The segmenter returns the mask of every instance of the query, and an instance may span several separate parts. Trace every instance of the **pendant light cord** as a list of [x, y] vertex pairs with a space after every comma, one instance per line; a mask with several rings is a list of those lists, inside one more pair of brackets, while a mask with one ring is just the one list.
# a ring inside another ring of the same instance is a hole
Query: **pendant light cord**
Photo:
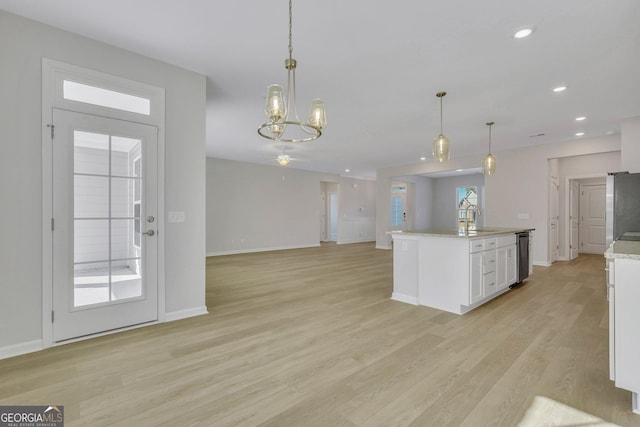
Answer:
[[489, 128], [489, 156], [491, 153], [491, 145], [492, 127], [495, 123], [493, 121], [491, 122], [487, 122], [486, 124]]
[[440, 118], [441, 130], [441, 136], [443, 133], [443, 103], [442, 96], [440, 96], [441, 106]]

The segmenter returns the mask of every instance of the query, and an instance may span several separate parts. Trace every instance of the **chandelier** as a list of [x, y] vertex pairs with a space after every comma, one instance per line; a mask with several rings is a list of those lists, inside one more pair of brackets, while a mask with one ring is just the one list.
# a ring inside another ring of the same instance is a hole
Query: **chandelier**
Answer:
[[488, 122], [485, 124], [489, 126], [489, 153], [484, 157], [483, 162], [483, 175], [491, 175], [495, 172], [496, 168], [496, 159], [491, 153], [491, 128], [494, 122]]
[[[297, 62], [293, 59], [292, 36], [292, 1], [289, 0], [289, 56], [285, 61], [285, 67], [287, 71], [287, 84], [286, 93], [282, 86], [275, 84], [268, 86], [265, 107], [265, 113], [268, 121], [260, 125], [257, 131], [263, 137], [274, 141], [287, 142], [304, 142], [314, 140], [321, 136], [322, 130], [327, 124], [325, 103], [319, 99], [312, 100], [307, 122], [303, 123], [299, 120], [296, 104], [296, 84], [295, 73]], [[293, 116], [290, 118], [291, 108], [293, 103]]]
[[449, 160], [450, 154], [450, 143], [448, 138], [444, 136], [442, 129], [442, 98], [446, 96], [446, 92], [439, 92], [435, 95], [440, 99], [440, 135], [433, 140], [433, 156], [435, 160], [441, 163]]

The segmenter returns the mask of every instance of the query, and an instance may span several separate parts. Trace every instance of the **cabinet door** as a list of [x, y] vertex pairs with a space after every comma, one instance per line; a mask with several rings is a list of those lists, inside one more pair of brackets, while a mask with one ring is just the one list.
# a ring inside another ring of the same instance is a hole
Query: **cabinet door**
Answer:
[[482, 252], [470, 254], [470, 285], [469, 304], [472, 304], [477, 301], [481, 299], [483, 294], [483, 270], [484, 256]]
[[517, 264], [518, 260], [517, 249], [517, 245], [512, 245], [507, 248], [506, 271], [506, 285], [508, 286], [517, 282]]
[[497, 286], [497, 290], [503, 289], [509, 285], [508, 281], [509, 253], [509, 247], [502, 247], [497, 250], [497, 269], [496, 274]]

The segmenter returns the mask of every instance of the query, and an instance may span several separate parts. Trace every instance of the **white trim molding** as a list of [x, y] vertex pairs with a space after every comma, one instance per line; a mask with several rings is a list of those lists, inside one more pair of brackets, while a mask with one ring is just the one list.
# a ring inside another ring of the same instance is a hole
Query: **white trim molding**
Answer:
[[38, 340], [29, 341], [17, 344], [0, 347], [0, 360], [38, 351], [44, 349], [43, 345], [42, 340], [38, 339]]
[[192, 317], [209, 314], [206, 306], [201, 306], [203, 307], [199, 307], [182, 310], [171, 312], [165, 313], [165, 321], [168, 322], [179, 320]]

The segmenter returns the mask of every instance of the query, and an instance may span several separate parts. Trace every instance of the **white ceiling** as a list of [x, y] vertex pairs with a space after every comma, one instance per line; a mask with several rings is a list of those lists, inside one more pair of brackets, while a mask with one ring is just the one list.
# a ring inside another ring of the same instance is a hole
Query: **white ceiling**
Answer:
[[[374, 179], [377, 167], [420, 162], [421, 155], [431, 159], [431, 142], [439, 132], [439, 101], [435, 94], [444, 90], [444, 132], [452, 141], [452, 157], [478, 155], [479, 165], [488, 143], [487, 121], [494, 121], [492, 143], [494, 152], [509, 148], [599, 136], [620, 131], [620, 120], [640, 114], [640, 0], [447, 0], [398, 0], [391, 2], [364, 0], [325, 0], [318, 2], [293, 0], [293, 46], [298, 65], [298, 106], [303, 117], [312, 98], [320, 97], [327, 103], [328, 125], [322, 137], [314, 142], [290, 145], [286, 149], [296, 160], [288, 166]], [[46, 0], [0, 0], [2, 9], [207, 75], [207, 156], [274, 165], [283, 147], [260, 137], [255, 130], [264, 120], [263, 107], [267, 84], [286, 83], [284, 60], [288, 55], [288, 2], [284, 0]], [[530, 25], [537, 29], [530, 38], [515, 40], [512, 35], [516, 29]], [[569, 88], [561, 94], [550, 90], [561, 83]], [[575, 122], [577, 116], [587, 116], [584, 122]], [[583, 138], [574, 134], [584, 130]]]

